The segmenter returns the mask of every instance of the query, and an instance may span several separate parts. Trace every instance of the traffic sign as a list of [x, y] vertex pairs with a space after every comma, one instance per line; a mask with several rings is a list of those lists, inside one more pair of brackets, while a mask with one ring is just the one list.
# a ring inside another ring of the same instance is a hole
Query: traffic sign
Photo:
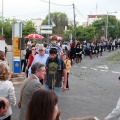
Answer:
[[52, 34], [52, 30], [40, 30], [40, 34]]
[[52, 25], [43, 25], [39, 27], [41, 28], [39, 29], [52, 29]]

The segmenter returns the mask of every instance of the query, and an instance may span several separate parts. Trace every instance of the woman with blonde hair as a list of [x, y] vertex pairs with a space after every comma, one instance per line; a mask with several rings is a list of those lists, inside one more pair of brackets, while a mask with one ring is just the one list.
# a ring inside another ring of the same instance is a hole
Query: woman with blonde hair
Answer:
[[4, 52], [0, 50], [0, 62], [5, 62], [7, 65], [8, 63], [6, 59], [6, 56]]
[[11, 77], [11, 73], [12, 74], [9, 67], [6, 63], [2, 62], [0, 62], [0, 69], [1, 67], [0, 72], [0, 97], [2, 97], [6, 98], [9, 102], [9, 107], [7, 112], [5, 116], [1, 117], [0, 118], [0, 119], [5, 120], [11, 120], [12, 111], [11, 106], [11, 105], [15, 105], [16, 104], [16, 100], [14, 87], [12, 82], [10, 81], [9, 81]]

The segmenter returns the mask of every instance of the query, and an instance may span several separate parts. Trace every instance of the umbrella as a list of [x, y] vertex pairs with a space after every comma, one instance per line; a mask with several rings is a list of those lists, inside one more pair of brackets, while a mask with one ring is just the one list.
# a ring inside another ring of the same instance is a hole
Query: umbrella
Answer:
[[26, 38], [37, 39], [41, 39], [45, 38], [41, 35], [37, 34], [30, 34], [26, 36], [24, 37]]
[[[57, 37], [57, 40], [63, 40], [63, 38], [59, 36], [55, 36]], [[50, 36], [50, 40], [52, 37], [54, 36]]]

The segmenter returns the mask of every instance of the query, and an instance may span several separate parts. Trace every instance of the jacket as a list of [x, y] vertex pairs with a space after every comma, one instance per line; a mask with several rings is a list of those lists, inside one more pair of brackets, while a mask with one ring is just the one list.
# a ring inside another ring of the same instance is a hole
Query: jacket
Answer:
[[[26, 87], [24, 88], [22, 96], [21, 108], [20, 109], [19, 120], [25, 120], [25, 117], [27, 109], [28, 104], [34, 92], [41, 88], [42, 86], [43, 85], [40, 83], [38, 78], [36, 78], [38, 77], [32, 74], [30, 76], [24, 80], [21, 87], [20, 94], [22, 93], [22, 90], [24, 86]], [[29, 80], [30, 79], [33, 78], [33, 80], [30, 80], [28, 83], [26, 82]], [[27, 85], [26, 86], [24, 85], [27, 83]]]
[[0, 81], [0, 97], [4, 97], [4, 98], [8, 99], [9, 103], [9, 107], [7, 112], [5, 116], [1, 117], [0, 118], [0, 119], [4, 119], [11, 115], [12, 113], [11, 105], [15, 105], [16, 104], [16, 100], [14, 87], [12, 82], [8, 80], [4, 81]]
[[114, 108], [110, 114], [104, 119], [108, 120], [120, 120], [120, 98], [119, 98], [116, 108]]

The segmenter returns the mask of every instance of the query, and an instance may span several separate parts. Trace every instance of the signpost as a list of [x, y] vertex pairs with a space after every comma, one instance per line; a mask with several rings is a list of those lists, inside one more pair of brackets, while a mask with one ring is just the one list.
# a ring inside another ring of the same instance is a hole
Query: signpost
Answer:
[[21, 38], [22, 38], [22, 23], [15, 23], [14, 25], [13, 23], [12, 29], [12, 33], [13, 47], [13, 72], [16, 73], [21, 73], [21, 69], [20, 56], [21, 52], [20, 54], [20, 50], [18, 50], [18, 39]]
[[52, 25], [43, 25], [39, 28], [42, 29], [52, 29]]
[[14, 45], [13, 51], [14, 49], [14, 57], [20, 57], [20, 50], [18, 50], [18, 37], [14, 37], [13, 43], [14, 41], [13, 45]]
[[52, 30], [40, 30], [40, 33], [43, 34], [52, 34]]
[[52, 27], [53, 29], [52, 25], [43, 25], [38, 28], [40, 28], [40, 32], [38, 33], [43, 34], [52, 34]]

